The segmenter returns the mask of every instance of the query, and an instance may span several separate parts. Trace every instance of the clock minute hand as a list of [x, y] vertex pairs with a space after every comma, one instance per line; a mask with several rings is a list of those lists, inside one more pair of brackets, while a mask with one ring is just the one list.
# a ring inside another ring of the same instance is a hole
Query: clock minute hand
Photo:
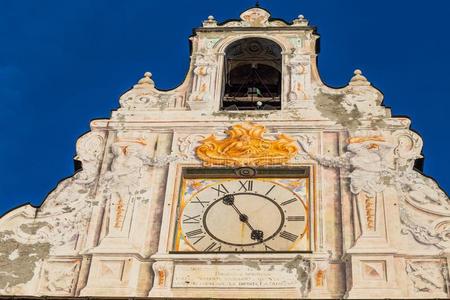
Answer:
[[225, 195], [222, 200], [224, 204], [233, 207], [234, 210], [238, 213], [240, 221], [244, 223], [248, 226], [251, 231], [251, 239], [261, 242], [263, 241], [263, 231], [259, 230], [255, 230], [251, 225], [248, 220], [248, 216], [245, 214], [241, 213], [234, 203], [234, 196], [232, 195]]

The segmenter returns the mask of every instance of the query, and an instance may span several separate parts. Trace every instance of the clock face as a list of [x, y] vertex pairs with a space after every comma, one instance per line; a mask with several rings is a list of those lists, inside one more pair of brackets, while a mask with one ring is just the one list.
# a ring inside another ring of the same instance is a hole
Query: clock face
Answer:
[[[305, 236], [308, 227], [307, 204], [292, 186], [284, 185], [280, 180], [270, 179], [254, 178], [250, 179], [220, 179], [206, 181], [207, 185], [192, 192], [180, 211], [178, 220], [179, 236], [185, 246], [192, 251], [205, 252], [254, 251], [278, 251], [305, 250], [307, 242]], [[291, 181], [299, 185], [306, 185], [306, 178]]]

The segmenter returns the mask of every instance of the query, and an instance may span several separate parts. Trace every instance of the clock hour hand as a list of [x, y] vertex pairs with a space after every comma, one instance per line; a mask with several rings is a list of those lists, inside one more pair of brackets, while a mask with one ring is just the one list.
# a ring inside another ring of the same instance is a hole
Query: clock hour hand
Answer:
[[230, 206], [238, 213], [240, 221], [244, 223], [248, 226], [251, 231], [251, 239], [256, 241], [263, 242], [263, 235], [264, 237], [263, 231], [259, 230], [255, 230], [251, 225], [248, 220], [248, 216], [245, 214], [241, 213], [239, 209], [236, 206], [234, 202], [234, 196], [232, 195], [225, 195], [222, 200], [224, 204]]

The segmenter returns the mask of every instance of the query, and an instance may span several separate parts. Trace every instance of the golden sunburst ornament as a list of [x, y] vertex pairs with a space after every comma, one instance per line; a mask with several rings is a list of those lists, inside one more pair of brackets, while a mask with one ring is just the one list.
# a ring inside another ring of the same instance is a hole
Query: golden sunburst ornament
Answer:
[[224, 131], [229, 136], [219, 141], [214, 134], [201, 141], [199, 146], [196, 149], [196, 154], [198, 158], [204, 162], [204, 165], [248, 166], [281, 165], [286, 163], [292, 158], [297, 155], [299, 149], [294, 139], [284, 134], [280, 134], [273, 140], [264, 138], [263, 135], [266, 131], [265, 126], [247, 123], [232, 126], [231, 129]]

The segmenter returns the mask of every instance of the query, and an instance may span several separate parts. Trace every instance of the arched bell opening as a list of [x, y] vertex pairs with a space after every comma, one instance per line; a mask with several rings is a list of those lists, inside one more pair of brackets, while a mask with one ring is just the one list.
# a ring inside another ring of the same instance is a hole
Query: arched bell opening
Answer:
[[280, 46], [271, 40], [260, 38], [246, 38], [234, 42], [227, 47], [225, 51], [224, 84], [224, 90], [221, 108], [223, 110], [281, 110], [281, 97], [282, 59]]

